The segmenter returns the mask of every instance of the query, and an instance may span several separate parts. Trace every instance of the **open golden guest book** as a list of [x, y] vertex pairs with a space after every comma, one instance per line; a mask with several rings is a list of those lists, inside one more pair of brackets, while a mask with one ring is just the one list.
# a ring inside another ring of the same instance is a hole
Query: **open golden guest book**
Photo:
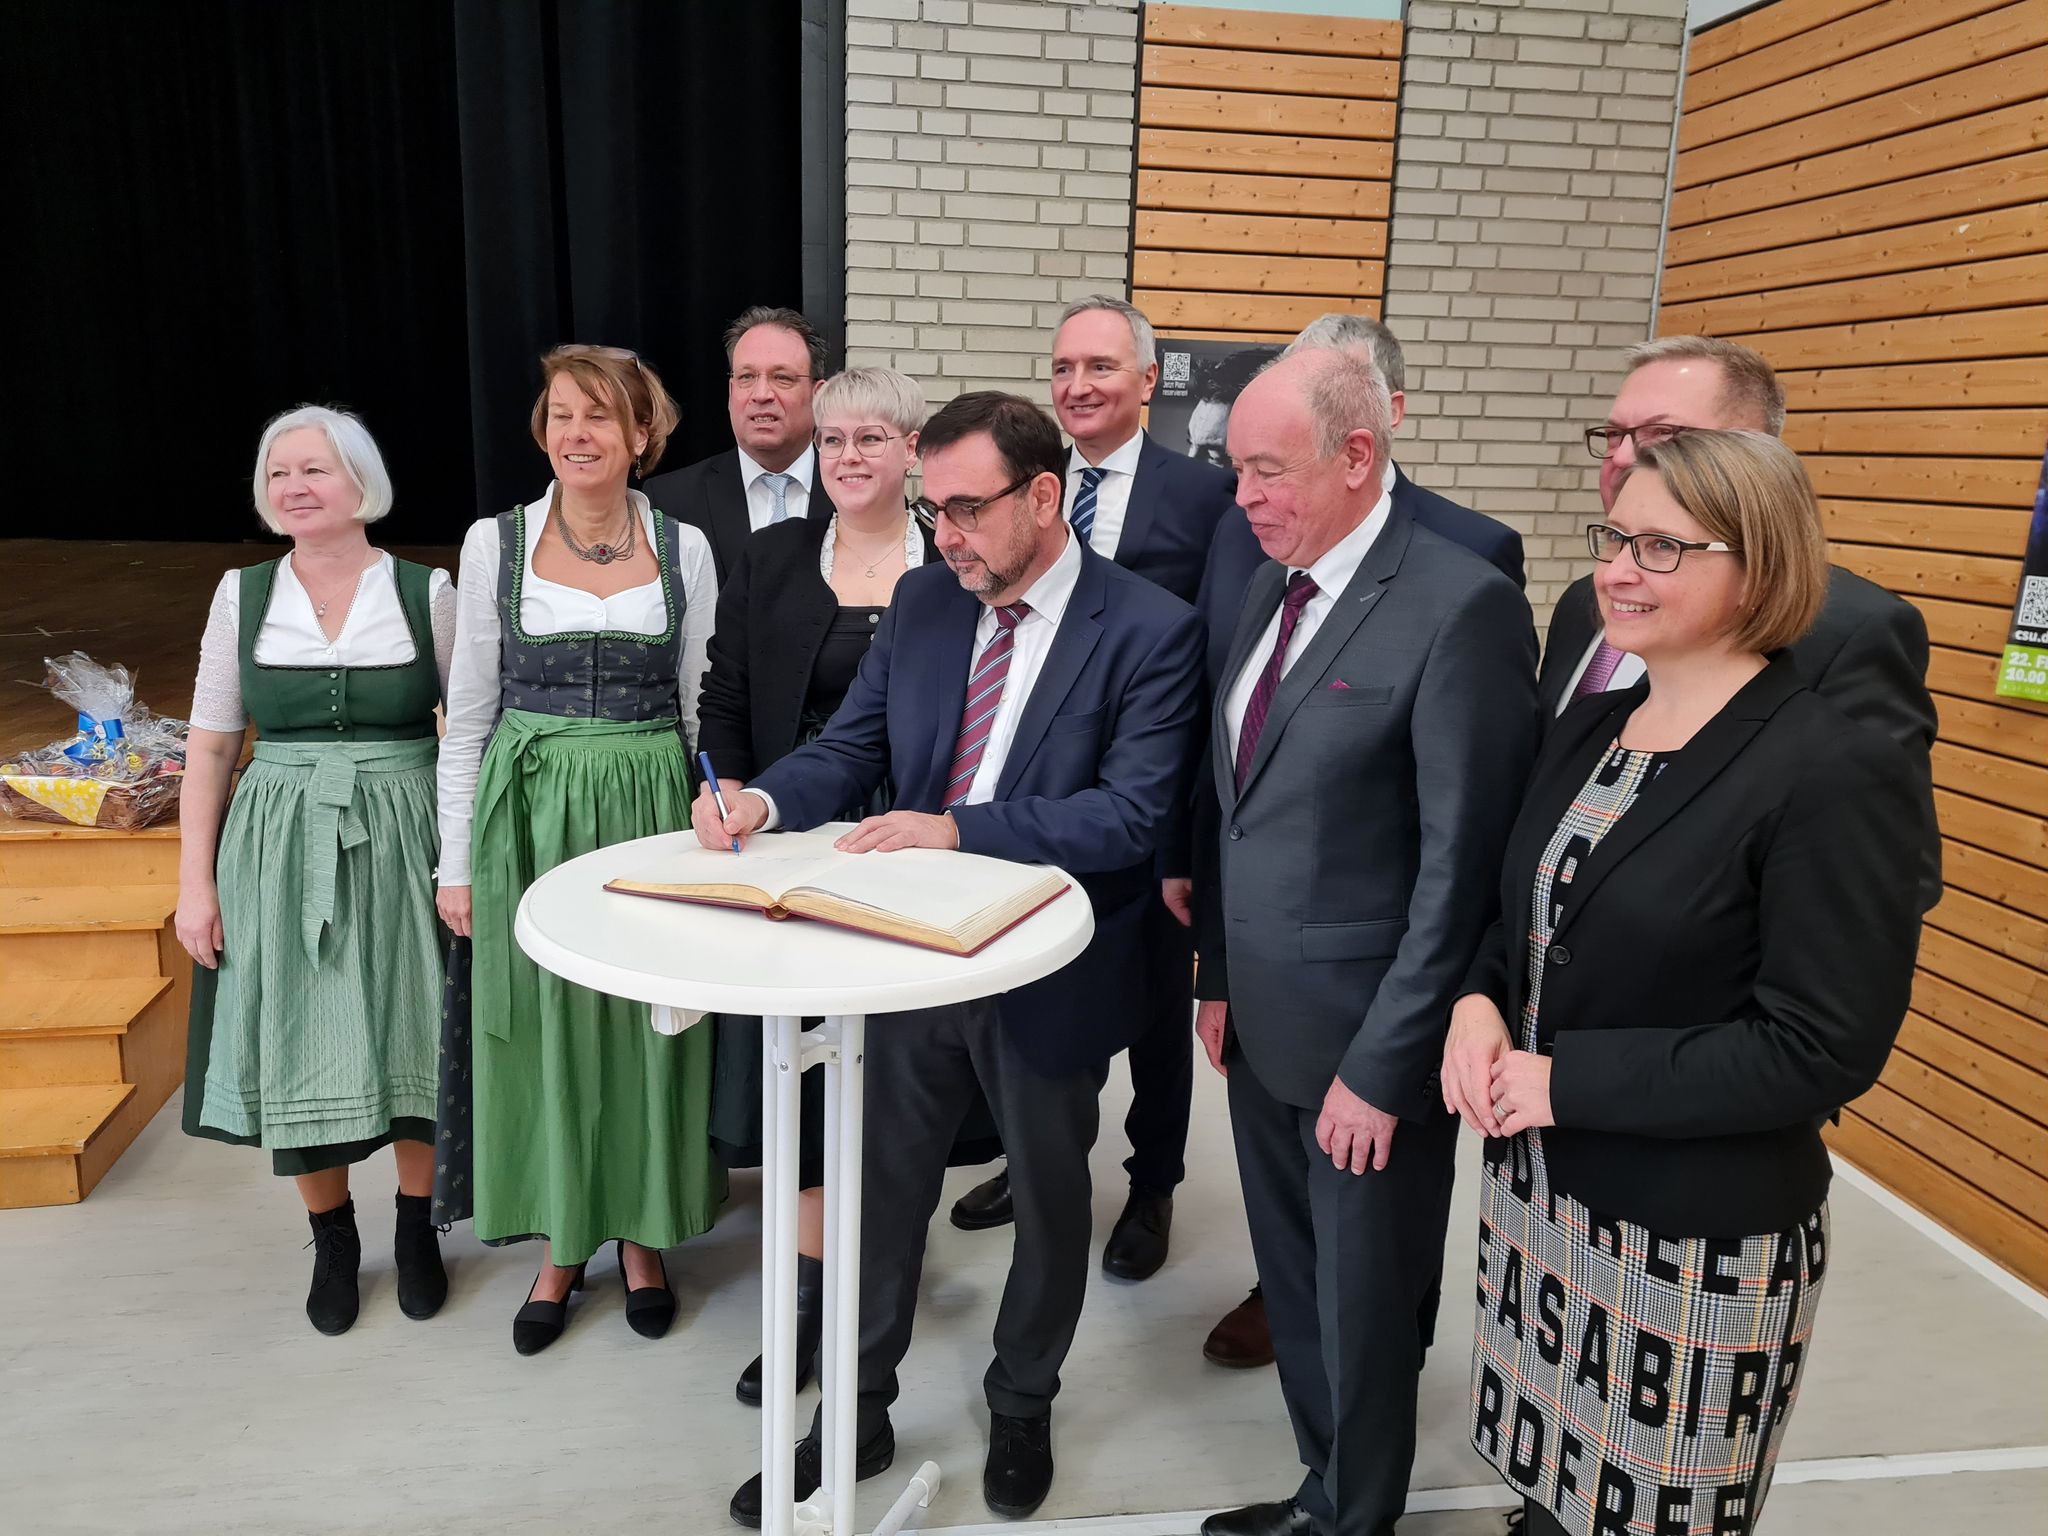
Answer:
[[687, 848], [607, 883], [604, 890], [639, 897], [756, 910], [772, 920], [803, 918], [961, 956], [971, 956], [1067, 891], [1069, 882], [1055, 870], [983, 856], [927, 849], [849, 855], [833, 847], [838, 831], [756, 833], [737, 855], [727, 850]]

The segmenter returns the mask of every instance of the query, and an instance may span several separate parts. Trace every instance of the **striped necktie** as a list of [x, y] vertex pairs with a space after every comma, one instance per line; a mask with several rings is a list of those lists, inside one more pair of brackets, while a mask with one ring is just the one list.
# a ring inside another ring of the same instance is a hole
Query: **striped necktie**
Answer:
[[1031, 610], [1022, 602], [995, 609], [998, 627], [969, 678], [953, 762], [941, 808], [950, 810], [964, 802], [983, 758], [1001, 702], [1014, 650], [1014, 628]]
[[1603, 635], [1570, 696], [1572, 702], [1607, 690], [1623, 653], [1608, 643]]
[[1248, 701], [1240, 727], [1235, 764], [1235, 787], [1241, 792], [1245, 785], [1270, 708], [1284, 671], [1287, 650], [1306, 605], [1319, 591], [1313, 578], [1304, 570], [1291, 574], [1285, 589], [1278, 630], [1273, 649]]
[[1080, 483], [1075, 496], [1069, 519], [1077, 537], [1084, 544], [1088, 545], [1095, 519], [1099, 487], [1106, 473], [1101, 467], [1087, 466], [1081, 470]]
[[790, 511], [787, 499], [789, 489], [795, 484], [794, 476], [784, 473], [768, 473], [760, 477], [760, 483], [766, 485], [771, 491], [774, 500], [769, 524], [778, 524], [789, 517]]

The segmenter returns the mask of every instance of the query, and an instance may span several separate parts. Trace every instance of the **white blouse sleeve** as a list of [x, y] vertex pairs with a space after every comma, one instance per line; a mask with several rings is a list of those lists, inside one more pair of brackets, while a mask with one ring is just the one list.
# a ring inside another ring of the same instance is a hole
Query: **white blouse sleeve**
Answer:
[[694, 526], [679, 523], [678, 563], [684, 582], [685, 605], [679, 673], [679, 708], [687, 746], [694, 753], [698, 737], [698, 709], [702, 680], [709, 664], [707, 647], [715, 626], [717, 597], [715, 569], [709, 544], [704, 534]]
[[189, 723], [195, 728], [227, 734], [244, 733], [248, 725], [240, 690], [239, 625], [240, 572], [232, 569], [223, 576], [214, 593], [202, 638]]
[[436, 567], [430, 574], [429, 591], [430, 620], [437, 672], [445, 701], [448, 692], [452, 659], [458, 629], [456, 588], [445, 570]]
[[[444, 887], [469, 885], [473, 806], [484, 745], [501, 712], [501, 629], [495, 598], [501, 549], [495, 517], [473, 523], [464, 541], [460, 561], [451, 656], [447, 668], [445, 733], [440, 744], [437, 771], [441, 856], [438, 882]], [[441, 624], [437, 606], [435, 625], [438, 652]]]

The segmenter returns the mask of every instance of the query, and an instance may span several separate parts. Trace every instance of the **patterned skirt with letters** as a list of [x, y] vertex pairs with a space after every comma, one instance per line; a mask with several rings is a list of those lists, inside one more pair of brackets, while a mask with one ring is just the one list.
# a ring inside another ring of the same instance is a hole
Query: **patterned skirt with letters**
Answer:
[[[1591, 1210], [1549, 1186], [1540, 1131], [1487, 1142], [1481, 1197], [1476, 1334], [1471, 1385], [1472, 1443], [1512, 1487], [1550, 1511], [1568, 1531], [1598, 1536], [1743, 1536], [1755, 1527], [1795, 1399], [1821, 1286], [1829, 1234], [1825, 1203], [1798, 1227], [1739, 1239], [1672, 1238]], [[1577, 866], [1655, 776], [1661, 760], [1616, 746], [1605, 756], [1560, 823], [1538, 868], [1531, 910], [1529, 998], [1520, 1021], [1521, 1048], [1535, 1050], [1543, 955]]]

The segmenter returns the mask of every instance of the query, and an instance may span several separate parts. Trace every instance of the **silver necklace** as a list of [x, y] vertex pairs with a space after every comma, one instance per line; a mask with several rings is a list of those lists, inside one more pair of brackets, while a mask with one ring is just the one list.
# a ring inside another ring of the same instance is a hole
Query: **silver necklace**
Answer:
[[631, 558], [635, 552], [637, 519], [629, 502], [623, 534], [614, 540], [595, 542], [587, 546], [580, 544], [570, 531], [560, 508], [559, 487], [555, 497], [555, 523], [562, 540], [575, 557], [586, 562], [604, 565]]
[[875, 578], [879, 564], [891, 553], [900, 549], [902, 540], [893, 537], [889, 543], [870, 560], [852, 545], [841, 528], [837, 533], [837, 544], [854, 557], [856, 563], [864, 562], [864, 577]]

